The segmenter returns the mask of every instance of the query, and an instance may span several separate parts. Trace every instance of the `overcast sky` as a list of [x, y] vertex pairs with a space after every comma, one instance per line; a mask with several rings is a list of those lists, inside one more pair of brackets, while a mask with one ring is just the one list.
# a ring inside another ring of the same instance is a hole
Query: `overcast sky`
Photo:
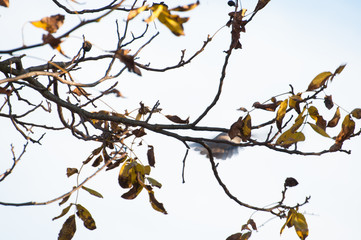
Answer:
[[[342, 116], [353, 109], [361, 106], [360, 88], [361, 64], [361, 4], [360, 0], [280, 1], [273, 0], [247, 26], [246, 33], [241, 36], [243, 50], [236, 50], [231, 58], [221, 98], [218, 104], [200, 124], [228, 128], [242, 113], [236, 110], [240, 107], [250, 109], [255, 101], [263, 102], [273, 96], [290, 90], [289, 83], [298, 92], [304, 91], [312, 79], [320, 72], [333, 71], [341, 64], [347, 64], [346, 68], [332, 83], [326, 91], [328, 95], [332, 94], [335, 102], [346, 110], [341, 112]], [[172, 139], [149, 133], [146, 139], [147, 143], [154, 145], [157, 164], [151, 175], [163, 184], [163, 188], [156, 191], [157, 199], [163, 203], [169, 214], [164, 215], [153, 210], [148, 202], [147, 194], [143, 193], [131, 202], [120, 197], [125, 192], [117, 183], [118, 169], [103, 173], [86, 185], [102, 193], [105, 199], [97, 199], [84, 192], [80, 193], [78, 201], [90, 211], [98, 227], [93, 232], [86, 229], [77, 220], [77, 231], [73, 239], [155, 239], [159, 240], [208, 239], [220, 240], [240, 231], [241, 227], [254, 212], [239, 206], [225, 195], [212, 174], [209, 160], [190, 150], [187, 161], [185, 176], [186, 184], [181, 184], [182, 161], [186, 150], [183, 144]], [[303, 202], [306, 196], [311, 196], [310, 203], [300, 209], [308, 221], [310, 232], [308, 239], [355, 239], [359, 235], [361, 190], [361, 138], [345, 141], [344, 148], [352, 150], [352, 155], [337, 153], [315, 157], [293, 156], [260, 148], [244, 149], [230, 160], [220, 162], [218, 169], [222, 178], [232, 193], [245, 202], [262, 207], [280, 200], [284, 180], [288, 177], [295, 177], [300, 185], [289, 190], [287, 197], [290, 205]], [[149, 73], [143, 70], [143, 77], [127, 74], [119, 80], [118, 88], [126, 98], [113, 99], [107, 103], [116, 109], [136, 109], [140, 100], [151, 107], [158, 99], [164, 114], [173, 114], [193, 120], [212, 100], [217, 88], [225, 55], [223, 51], [228, 49], [230, 28], [222, 28], [202, 54], [189, 65], [184, 68], [164, 73]], [[80, 142], [72, 138], [70, 134], [54, 132], [46, 135], [41, 146], [30, 144], [24, 156], [12, 174], [5, 181], [0, 183], [0, 201], [9, 202], [45, 201], [56, 197], [72, 188], [76, 183], [75, 177], [68, 179], [65, 174], [67, 167], [79, 167], [98, 144]], [[178, 63], [181, 49], [187, 49], [188, 56], [201, 47], [208, 34], [212, 35], [227, 22], [230, 9], [226, 1], [201, 0], [198, 8], [182, 14], [191, 18], [185, 25], [185, 36], [175, 37], [160, 23], [155, 24], [161, 34], [139, 55], [139, 63], [150, 63], [154, 67], [163, 67]], [[50, 221], [63, 210], [55, 203], [47, 206], [17, 207], [0, 206], [0, 228], [1, 238], [9, 240], [30, 239], [55, 239], [66, 218]], [[26, 44], [39, 43], [44, 32], [26, 22], [63, 12], [48, 0], [34, 1], [10, 1], [10, 8], [0, 8], [0, 50], [11, 49], [22, 45], [22, 29]], [[64, 52], [71, 56], [77, 52], [84, 34], [99, 53], [116, 48], [115, 19], [122, 17], [119, 12], [106, 19], [73, 33], [62, 45]], [[256, 212], [252, 217], [259, 226], [269, 221], [252, 235], [251, 239], [299, 239], [293, 229], [286, 229], [280, 238], [279, 232], [285, 220], [271, 219], [271, 215]], [[6, 119], [0, 119], [1, 128], [0, 147], [0, 173], [11, 165], [10, 143], [19, 154], [25, 142]], [[64, 60], [59, 54], [47, 46], [30, 51], [25, 59], [26, 67], [35, 64], [42, 64], [56, 53], [56, 60]], [[298, 147], [321, 150], [332, 145], [332, 141], [313, 133], [309, 127], [305, 132], [307, 141]], [[73, 75], [81, 82], [92, 82], [104, 72], [96, 72], [98, 66], [94, 64], [85, 73]], [[65, 20], [64, 29], [68, 29], [79, 22], [77, 15]], [[243, 1], [243, 7], [252, 11], [257, 1]], [[192, 1], [166, 1], [172, 7]], [[95, 170], [90, 167], [80, 176], [85, 178]], [[323, 109], [321, 113], [330, 118], [334, 112]], [[138, 26], [133, 32], [138, 33], [144, 30]], [[154, 116], [153, 120], [166, 121], [161, 117]], [[356, 120], [356, 129], [360, 129], [361, 122]], [[263, 121], [253, 117], [254, 123]], [[203, 133], [205, 137], [214, 137], [208, 133]], [[254, 135], [262, 137], [262, 131]], [[141, 149], [139, 155], [144, 154], [145, 149]], [[9, 56], [3, 55], [2, 61]], [[100, 87], [94, 93], [104, 89]]]

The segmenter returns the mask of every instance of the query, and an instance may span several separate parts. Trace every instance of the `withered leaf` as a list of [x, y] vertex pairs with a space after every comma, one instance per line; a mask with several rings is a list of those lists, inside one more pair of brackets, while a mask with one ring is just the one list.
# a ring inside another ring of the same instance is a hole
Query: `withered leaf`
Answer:
[[127, 20], [130, 20], [134, 18], [139, 14], [144, 11], [149, 9], [147, 5], [143, 5], [142, 7], [131, 9], [133, 10], [130, 10], [128, 15]]
[[355, 123], [351, 118], [349, 113], [348, 115], [346, 115], [343, 121], [341, 130], [337, 137], [336, 138], [336, 143], [338, 142], [342, 142], [349, 138], [353, 134], [355, 127]]
[[94, 161], [92, 165], [94, 167], [95, 167], [99, 166], [102, 161], [103, 163], [103, 156], [101, 155], [99, 155]]
[[233, 123], [230, 128], [229, 132], [228, 130], [228, 135], [230, 138], [231, 139], [235, 138], [238, 134], [239, 135], [244, 123], [243, 124], [242, 117], [241, 117], [236, 121], [238, 122]]
[[74, 174], [78, 173], [78, 169], [76, 168], [67, 168], [67, 174], [66, 172], [67, 177], [69, 177], [73, 175]]
[[255, 102], [253, 105], [253, 107], [260, 109], [266, 110], [268, 111], [272, 111], [274, 112], [279, 105], [280, 105], [282, 101], [276, 101], [278, 102], [274, 102], [269, 104], [262, 104], [258, 102]]
[[80, 87], [77, 87], [71, 92], [79, 96], [88, 96], [92, 94], [87, 93], [84, 89]]
[[246, 142], [247, 141], [250, 139], [251, 135], [251, 117], [248, 113], [247, 115], [243, 120], [243, 125], [241, 129], [240, 134], [242, 141]]
[[156, 180], [150, 177], [147, 177], [147, 179], [148, 181], [151, 186], [161, 188], [162, 186], [163, 185]]
[[7, 94], [5, 95], [10, 96], [12, 92], [13, 91], [2, 87], [0, 87], [0, 94]]
[[307, 89], [307, 91], [311, 91], [319, 88], [324, 85], [324, 84], [332, 75], [332, 73], [330, 72], [323, 72], [319, 74], [312, 80]]
[[135, 199], [139, 194], [142, 191], [143, 187], [143, 186], [138, 183], [134, 183], [133, 186], [128, 192], [124, 193], [121, 197], [125, 199], [132, 200], [130, 199]]
[[167, 214], [167, 212], [164, 207], [163, 204], [157, 201], [154, 195], [154, 192], [152, 191], [148, 191], [149, 195], [149, 200], [151, 204], [151, 205], [155, 210], [165, 214]]
[[341, 114], [340, 116], [340, 111], [338, 106], [336, 110], [336, 111], [332, 119], [328, 122], [327, 127], [331, 127], [331, 128], [336, 126], [338, 124]]
[[242, 235], [242, 233], [237, 233], [233, 234], [226, 238], [228, 239], [225, 240], [240, 240]]
[[286, 226], [289, 228], [293, 226], [293, 221], [294, 217], [297, 212], [293, 209], [290, 209], [288, 213], [288, 215], [285, 223], [282, 227], [280, 231], [280, 233], [281, 235], [283, 231]]
[[316, 120], [316, 122], [319, 115], [317, 108], [313, 106], [311, 106], [308, 108], [308, 112], [312, 119]]
[[142, 75], [140, 70], [135, 64], [134, 60], [134, 56], [128, 54], [130, 50], [120, 49], [116, 51], [115, 52], [115, 57], [119, 59], [122, 63], [124, 63], [127, 68], [129, 72], [133, 72], [140, 76]]
[[330, 138], [330, 137], [326, 132], [324, 129], [319, 126], [308, 122], [308, 123], [312, 128], [314, 131], [325, 137]]
[[59, 203], [59, 207], [60, 206], [69, 200], [69, 199], [71, 195], [68, 196], [63, 198], [61, 202]]
[[254, 12], [256, 12], [260, 10], [266, 6], [270, 1], [271, 0], [258, 0], [258, 2], [254, 10]]
[[339, 74], [342, 72], [346, 65], [345, 63], [344, 65], [340, 65], [335, 71], [334, 75]]
[[131, 169], [135, 166], [133, 163], [129, 163], [129, 161], [126, 161], [122, 166], [119, 173], [118, 180], [119, 185], [123, 188], [130, 188], [132, 185], [132, 178], [134, 178], [132, 175], [136, 174], [135, 173], [134, 169]]
[[31, 23], [36, 27], [41, 28], [49, 32], [50, 33], [54, 33], [62, 26], [64, 22], [65, 16], [60, 14], [56, 14], [58, 15], [53, 15], [49, 17], [45, 17], [43, 18], [39, 21], [32, 21]]
[[101, 146], [93, 150], [90, 156], [84, 161], [83, 160], [83, 164], [87, 164], [88, 163], [92, 160], [92, 158], [100, 153], [103, 148], [103, 146]]
[[49, 44], [52, 48], [57, 50], [59, 52], [66, 57], [67, 57], [63, 51], [62, 50], [60, 45], [62, 41], [58, 38], [56, 38], [50, 33], [46, 34], [48, 35], [43, 35], [42, 39], [44, 43], [45, 44]]
[[291, 96], [289, 99], [289, 106], [294, 109], [295, 109], [295, 111], [299, 114], [301, 112], [300, 109], [300, 104], [303, 100], [301, 96], [301, 93], [299, 93], [299, 94]]
[[166, 115], [167, 118], [171, 121], [175, 123], [184, 124], [189, 124], [189, 116], [187, 119], [183, 120], [179, 117], [175, 115]]
[[309, 232], [307, 223], [305, 218], [303, 214], [299, 213], [296, 213], [293, 220], [293, 224], [296, 232], [300, 239], [303, 240], [307, 237]]
[[247, 222], [247, 224], [251, 225], [252, 229], [256, 231], [257, 231], [257, 227], [256, 224], [253, 219], [249, 219]]
[[89, 211], [81, 205], [80, 204], [76, 204], [77, 211], [76, 213], [78, 217], [82, 220], [84, 225], [87, 229], [92, 230], [96, 229], [96, 225], [94, 220]]
[[153, 167], [155, 166], [155, 160], [154, 151], [154, 147], [152, 145], [148, 145], [147, 157], [148, 159], [148, 164]]
[[195, 3], [189, 4], [190, 5], [179, 6], [175, 8], [170, 9], [170, 11], [179, 11], [183, 12], [185, 11], [189, 11], [195, 8], [200, 4], [199, 0]]
[[0, 0], [0, 6], [9, 7], [9, 0]]
[[124, 98], [124, 97], [120, 91], [116, 89], [113, 89], [111, 90], [103, 93], [105, 94], [108, 95], [106, 94], [111, 94], [112, 93], [116, 95], [116, 97], [120, 97]]
[[325, 96], [324, 99], [324, 103], [326, 107], [326, 108], [331, 109], [334, 105], [332, 98], [332, 95], [328, 96]]
[[286, 187], [293, 187], [298, 185], [298, 181], [294, 178], [293, 177], [289, 177], [287, 178], [286, 179], [284, 185]]
[[71, 240], [73, 237], [76, 231], [76, 227], [75, 216], [74, 214], [70, 216], [69, 217], [64, 223], [61, 230], [60, 231], [58, 236], [58, 240]]
[[240, 239], [241, 240], [248, 240], [250, 237], [252, 233], [253, 232], [249, 231], [243, 234], [242, 235]]
[[335, 152], [341, 149], [341, 148], [343, 144], [342, 142], [337, 142], [335, 143], [330, 147], [329, 151], [334, 152]]
[[141, 127], [141, 128], [133, 130], [132, 132], [135, 136], [139, 138], [145, 135], [146, 135], [145, 131], [143, 127]]
[[97, 197], [102, 198], [103, 198], [102, 194], [101, 194], [98, 192], [92, 189], [88, 188], [84, 186], [82, 186], [82, 190], [83, 189], [89, 193], [90, 194]]
[[64, 208], [59, 216], [55, 217], [52, 219], [53, 221], [60, 218], [65, 215], [67, 214], [70, 209], [72, 205], [71, 203], [68, 207]]
[[359, 108], [355, 108], [357, 109], [354, 109], [351, 113], [352, 116], [357, 119], [361, 119], [361, 109]]
[[326, 129], [326, 120], [324, 120], [322, 116], [319, 115], [317, 118], [316, 123], [317, 126], [324, 130]]

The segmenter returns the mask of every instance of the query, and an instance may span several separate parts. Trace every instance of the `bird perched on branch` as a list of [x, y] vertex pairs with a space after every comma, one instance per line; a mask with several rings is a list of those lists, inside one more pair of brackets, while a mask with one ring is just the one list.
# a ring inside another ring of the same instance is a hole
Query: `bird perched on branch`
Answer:
[[[213, 157], [218, 159], [227, 160], [225, 159], [230, 158], [235, 154], [237, 154], [240, 147], [225, 143], [219, 143], [215, 142], [205, 141], [205, 143], [209, 146], [212, 151]], [[242, 138], [236, 137], [231, 140], [227, 133], [220, 133], [213, 139], [216, 140], [222, 140], [231, 142], [236, 143], [240, 143]], [[209, 156], [207, 149], [205, 148], [201, 145], [197, 143], [194, 143], [189, 146], [194, 147], [194, 151], [195, 150], [200, 152], [200, 154]]]

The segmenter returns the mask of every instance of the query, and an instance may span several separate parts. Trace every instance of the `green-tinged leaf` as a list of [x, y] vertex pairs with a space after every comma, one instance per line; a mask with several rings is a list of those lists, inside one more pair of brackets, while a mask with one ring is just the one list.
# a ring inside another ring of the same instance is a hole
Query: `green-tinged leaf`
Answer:
[[303, 123], [305, 118], [305, 116], [300, 116], [302, 117], [297, 117], [295, 122], [291, 128], [290, 129], [291, 133], [295, 133]]
[[314, 131], [325, 137], [330, 138], [331, 138], [325, 131], [325, 130], [315, 124], [313, 124], [308, 122], [308, 123], [312, 128]]
[[71, 240], [73, 237], [76, 231], [76, 228], [75, 215], [71, 215], [64, 223], [61, 230], [60, 231], [58, 236], [58, 240]]
[[351, 113], [352, 116], [357, 119], [361, 119], [361, 109], [359, 108], [355, 108], [357, 109], [354, 109]]
[[68, 212], [70, 209], [72, 205], [71, 203], [68, 207], [64, 208], [59, 216], [55, 217], [52, 219], [53, 221], [62, 217], [67, 213], [68, 213]]
[[308, 112], [312, 119], [316, 120], [317, 122], [317, 118], [319, 115], [317, 108], [313, 106], [311, 106], [308, 108]]
[[296, 232], [299, 237], [303, 240], [307, 237], [309, 232], [307, 223], [305, 218], [303, 214], [299, 213], [296, 213], [293, 220], [293, 224]]
[[332, 119], [328, 122], [327, 127], [331, 127], [331, 128], [336, 126], [338, 123], [341, 116], [340, 113], [339, 107], [337, 107], [336, 111]]
[[285, 100], [281, 103], [279, 108], [277, 112], [276, 119], [276, 124], [279, 131], [283, 130], [282, 129], [282, 121], [286, 113], [287, 108], [288, 104], [288, 99]]
[[324, 85], [325, 82], [329, 79], [332, 74], [331, 72], [323, 72], [319, 74], [312, 80], [307, 89], [307, 91], [311, 91], [319, 88]]
[[151, 167], [149, 165], [145, 165], [147, 166], [144, 166], [144, 173], [145, 175], [149, 175], [151, 171]]
[[150, 177], [148, 177], [146, 178], [151, 186], [161, 188], [162, 186], [163, 185], [156, 180]]
[[346, 65], [345, 63], [344, 65], [340, 65], [335, 71], [334, 75], [339, 74], [342, 72]]
[[92, 230], [96, 229], [96, 225], [94, 220], [91, 215], [89, 211], [81, 205], [80, 204], [76, 204], [77, 211], [76, 213], [79, 218], [83, 221], [84, 225], [87, 229]]
[[82, 186], [82, 190], [83, 189], [92, 195], [100, 198], [103, 198], [103, 196], [98, 192], [92, 189], [88, 188], [84, 186]]
[[68, 177], [69, 177], [73, 175], [74, 174], [78, 173], [78, 169], [76, 168], [67, 168], [67, 174], [66, 172], [67, 176]]
[[149, 195], [149, 200], [151, 204], [151, 205], [155, 210], [165, 214], [167, 214], [167, 212], [164, 207], [163, 204], [157, 201], [154, 195], [154, 192], [152, 191], [148, 191]]

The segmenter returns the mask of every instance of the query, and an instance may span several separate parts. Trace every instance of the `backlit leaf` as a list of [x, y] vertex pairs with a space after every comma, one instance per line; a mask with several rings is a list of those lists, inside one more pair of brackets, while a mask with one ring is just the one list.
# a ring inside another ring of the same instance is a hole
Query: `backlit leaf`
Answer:
[[73, 175], [74, 174], [78, 173], [78, 169], [76, 168], [67, 168], [67, 174], [66, 172], [67, 177], [69, 177]]
[[309, 232], [307, 223], [305, 218], [303, 214], [299, 213], [296, 213], [293, 220], [293, 224], [296, 232], [299, 237], [303, 240], [307, 237]]
[[325, 130], [315, 124], [309, 123], [308, 121], [308, 123], [312, 128], [314, 131], [325, 137], [331, 138], [330, 137], [325, 131]]
[[336, 111], [332, 119], [328, 122], [327, 127], [334, 127], [338, 124], [340, 117], [340, 111], [338, 106], [336, 110]]
[[71, 203], [68, 207], [64, 208], [59, 216], [55, 217], [52, 219], [53, 221], [60, 218], [65, 215], [69, 211], [71, 206], [73, 205]]
[[342, 142], [349, 138], [353, 134], [355, 127], [355, 123], [351, 118], [349, 113], [348, 115], [346, 115], [343, 121], [341, 131], [336, 138], [336, 143], [338, 142]]
[[317, 118], [319, 115], [317, 108], [313, 106], [311, 106], [308, 108], [308, 112], [312, 119], [317, 120]]
[[280, 231], [280, 233], [281, 235], [283, 231], [286, 226], [289, 228], [293, 226], [293, 220], [295, 216], [296, 212], [297, 213], [294, 209], [290, 209], [288, 213], [288, 215], [285, 223], [282, 227]]
[[0, 6], [9, 7], [9, 0], [0, 0]]
[[311, 91], [319, 88], [324, 85], [325, 82], [329, 79], [332, 74], [331, 72], [323, 72], [319, 74], [312, 80], [307, 89], [307, 91]]
[[103, 198], [103, 196], [98, 192], [92, 189], [88, 188], [84, 186], [82, 186], [82, 190], [83, 189], [92, 195], [100, 198]]
[[43, 18], [39, 21], [33, 21], [30, 23], [36, 27], [41, 28], [49, 32], [50, 33], [54, 33], [62, 26], [64, 22], [65, 16], [60, 14], [59, 14], [48, 17], [45, 17]]
[[66, 57], [67, 57], [63, 51], [62, 50], [60, 44], [62, 43], [61, 39], [57, 38], [56, 38], [50, 33], [46, 34], [48, 35], [43, 35], [42, 39], [44, 43], [45, 44], [49, 44], [52, 48], [57, 50], [59, 52]]
[[289, 148], [292, 145], [298, 142], [306, 140], [305, 139], [305, 137], [303, 133], [301, 132], [295, 132], [293, 133], [289, 130], [287, 130], [277, 139], [276, 144], [281, 146], [285, 148]]
[[288, 104], [288, 99], [285, 100], [281, 103], [279, 108], [277, 112], [276, 119], [276, 124], [279, 131], [283, 130], [282, 129], [282, 121], [286, 113], [287, 108]]
[[96, 225], [94, 220], [91, 215], [89, 211], [81, 205], [80, 204], [76, 204], [77, 211], [76, 213], [79, 218], [83, 221], [84, 225], [87, 229], [92, 230], [96, 229]]
[[115, 57], [119, 59], [127, 68], [129, 72], [133, 72], [140, 76], [142, 75], [140, 69], [135, 65], [134, 56], [129, 54], [127, 54], [131, 51], [127, 49], [120, 49], [116, 51], [115, 52]]
[[130, 20], [134, 18], [140, 13], [144, 11], [149, 9], [147, 5], [144, 5], [141, 7], [130, 10], [128, 16], [127, 20]]
[[75, 215], [71, 215], [64, 223], [61, 230], [60, 231], [58, 236], [58, 240], [68, 240], [72, 239], [76, 231], [76, 228]]
[[352, 116], [357, 119], [361, 119], [361, 109], [359, 108], [355, 108], [357, 109], [354, 109], [351, 113]]

